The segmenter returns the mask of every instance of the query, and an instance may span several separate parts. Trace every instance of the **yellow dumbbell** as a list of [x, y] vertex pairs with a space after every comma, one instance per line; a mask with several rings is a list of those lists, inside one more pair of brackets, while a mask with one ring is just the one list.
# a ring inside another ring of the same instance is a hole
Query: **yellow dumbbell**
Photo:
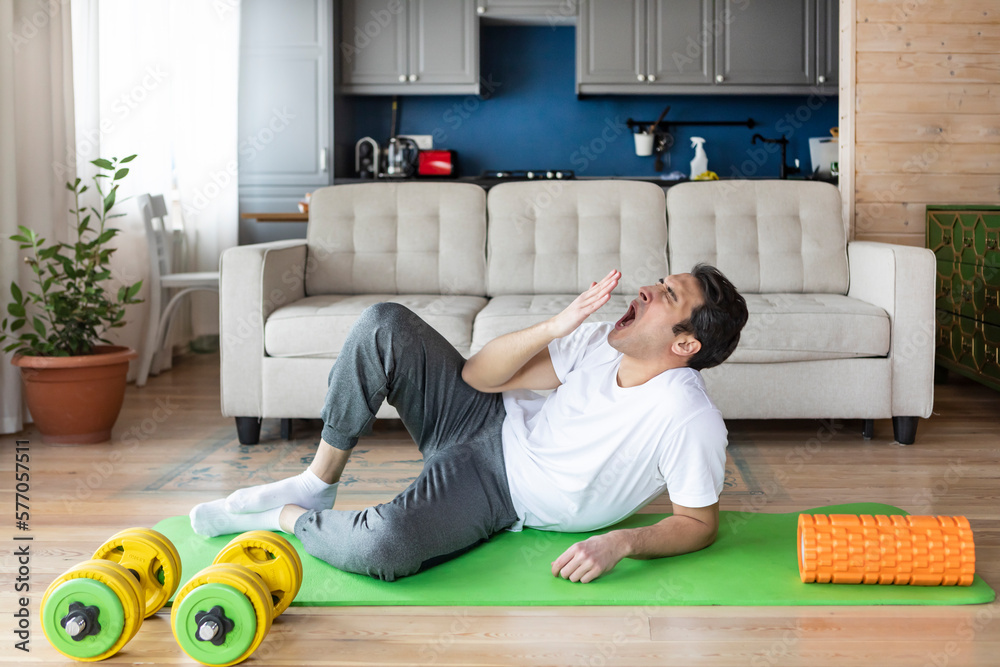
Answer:
[[179, 556], [171, 541], [157, 531], [141, 528], [131, 528], [118, 533], [98, 548], [92, 559], [75, 565], [53, 581], [44, 594], [40, 611], [43, 631], [52, 646], [65, 656], [82, 661], [98, 661], [114, 655], [136, 634], [144, 619], [159, 610], [176, 590], [181, 578], [181, 565]]
[[195, 575], [178, 593], [172, 607], [171, 622], [175, 637], [186, 654], [202, 664], [222, 667], [235, 664], [249, 657], [259, 646], [268, 632], [274, 619], [289, 606], [301, 586], [303, 574], [301, 561], [296, 551], [284, 538], [266, 531], [252, 531], [236, 537], [221, 551], [212, 564]]

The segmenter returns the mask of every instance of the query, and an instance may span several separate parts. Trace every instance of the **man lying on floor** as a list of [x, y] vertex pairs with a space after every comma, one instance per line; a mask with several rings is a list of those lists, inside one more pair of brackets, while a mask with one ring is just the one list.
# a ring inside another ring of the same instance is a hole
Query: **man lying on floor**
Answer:
[[[262, 528], [296, 534], [308, 552], [338, 568], [391, 581], [452, 558], [501, 531], [528, 528], [568, 532], [593, 531], [622, 521], [668, 490], [674, 515], [648, 527], [611, 531], [573, 545], [551, 564], [553, 575], [585, 583], [611, 570], [623, 558], [654, 558], [696, 551], [714, 542], [718, 524], [718, 498], [723, 484], [727, 432], [721, 415], [706, 393], [699, 370], [721, 364], [735, 349], [747, 317], [746, 301], [716, 268], [699, 264], [691, 273], [672, 275], [642, 289], [617, 324], [583, 322], [608, 301], [622, 274], [614, 271], [576, 298], [562, 313], [538, 325], [494, 339], [467, 361], [440, 334], [402, 305], [382, 302], [367, 309], [354, 326], [330, 373], [321, 442], [309, 468], [296, 477], [236, 491], [226, 498], [196, 506], [190, 513], [193, 530], [206, 537]], [[359, 437], [370, 433], [377, 411], [387, 398], [424, 456], [423, 470], [413, 483], [391, 502], [358, 511], [332, 509], [340, 476]], [[545, 398], [530, 390], [555, 390]]]

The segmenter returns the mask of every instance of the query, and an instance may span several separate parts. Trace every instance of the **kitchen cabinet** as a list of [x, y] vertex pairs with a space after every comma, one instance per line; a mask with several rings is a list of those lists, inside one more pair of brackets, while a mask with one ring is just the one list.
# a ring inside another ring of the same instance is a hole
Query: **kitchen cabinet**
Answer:
[[562, 25], [570, 25], [575, 23], [578, 10], [578, 0], [476, 0], [477, 12], [484, 23], [524, 25], [542, 25], [552, 27]]
[[807, 0], [769, 0], [765, 2], [748, 2], [744, 0], [716, 0], [716, 24], [724, 27], [716, 40], [716, 82], [723, 85], [810, 85], [816, 82], [816, 2]]
[[817, 20], [817, 84], [822, 87], [837, 87], [839, 83], [839, 43], [840, 39], [839, 22], [839, 13], [840, 9], [838, 0], [818, 0]]
[[338, 54], [340, 77], [338, 90], [346, 94], [412, 94], [479, 94], [479, 26], [475, 0], [344, 0], [342, 4], [340, 39]]
[[[333, 0], [290, 0], [279, 4], [265, 0], [243, 0], [241, 6], [239, 91], [237, 109], [239, 197], [241, 210], [268, 211], [293, 211], [306, 192], [331, 183], [330, 153], [333, 127], [332, 55], [333, 47]], [[251, 242], [258, 239], [247, 239], [241, 228], [241, 239]]]
[[839, 7], [836, 0], [770, 0], [761, 3], [742, 0], [580, 0], [577, 36], [577, 94], [804, 94], [819, 89], [836, 95], [838, 18]]
[[578, 63], [578, 89], [589, 87], [592, 92], [600, 92], [600, 86], [627, 86], [630, 92], [641, 92], [637, 88], [644, 88], [646, 92], [659, 92], [656, 86], [681, 83], [711, 84], [713, 55], [711, 48], [704, 48], [702, 36], [710, 37], [713, 0], [582, 0], [577, 31]]

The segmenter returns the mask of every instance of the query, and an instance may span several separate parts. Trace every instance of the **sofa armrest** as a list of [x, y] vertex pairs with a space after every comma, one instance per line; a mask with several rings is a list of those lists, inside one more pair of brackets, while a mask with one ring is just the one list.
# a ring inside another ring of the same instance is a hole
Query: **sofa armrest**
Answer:
[[935, 348], [935, 257], [932, 251], [924, 248], [867, 241], [848, 242], [848, 256], [850, 276], [849, 296], [881, 307], [888, 313], [890, 320], [890, 357], [892, 378], [892, 415], [929, 417], [933, 407], [933, 379]]
[[234, 247], [224, 251], [220, 261], [220, 303], [221, 397], [222, 413], [227, 416], [262, 416], [262, 368], [264, 355], [264, 322], [275, 309], [304, 297], [307, 248], [305, 240], [295, 240]]

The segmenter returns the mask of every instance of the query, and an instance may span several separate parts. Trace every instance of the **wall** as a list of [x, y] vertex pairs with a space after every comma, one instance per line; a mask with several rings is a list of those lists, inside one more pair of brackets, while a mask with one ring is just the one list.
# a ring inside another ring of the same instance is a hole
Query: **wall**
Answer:
[[[745, 127], [677, 127], [670, 165], [663, 170], [679, 169], [687, 175], [693, 154], [690, 136], [706, 137], [709, 168], [724, 177], [777, 177], [780, 159], [777, 146], [750, 145], [754, 132], [769, 138], [789, 136], [788, 163], [799, 157], [804, 168], [810, 168], [808, 137], [829, 135], [829, 129], [837, 124], [837, 97], [810, 96], [603, 96], [578, 99], [575, 93], [575, 27], [482, 26], [481, 33], [481, 69], [487, 100], [474, 96], [400, 96], [399, 134], [436, 134], [435, 147], [457, 150], [462, 175], [476, 175], [487, 169], [573, 169], [581, 176], [654, 176], [653, 157], [637, 157], [624, 123], [627, 118], [654, 121], [666, 104], [672, 105], [667, 120], [743, 120], [752, 116], [760, 125], [752, 130]], [[390, 131], [391, 97], [343, 97], [343, 112], [350, 117], [337, 119], [351, 148], [357, 139], [368, 134], [384, 145]], [[353, 161], [336, 175], [352, 176]]]
[[[854, 208], [853, 233], [856, 238], [924, 246], [924, 220], [926, 204], [1000, 204], [1000, 3], [996, 0], [845, 0], [845, 5], [855, 7], [856, 73], [854, 91], [854, 129]], [[849, 100], [850, 87], [842, 89], [845, 100]], [[851, 16], [844, 11], [841, 26]]]

